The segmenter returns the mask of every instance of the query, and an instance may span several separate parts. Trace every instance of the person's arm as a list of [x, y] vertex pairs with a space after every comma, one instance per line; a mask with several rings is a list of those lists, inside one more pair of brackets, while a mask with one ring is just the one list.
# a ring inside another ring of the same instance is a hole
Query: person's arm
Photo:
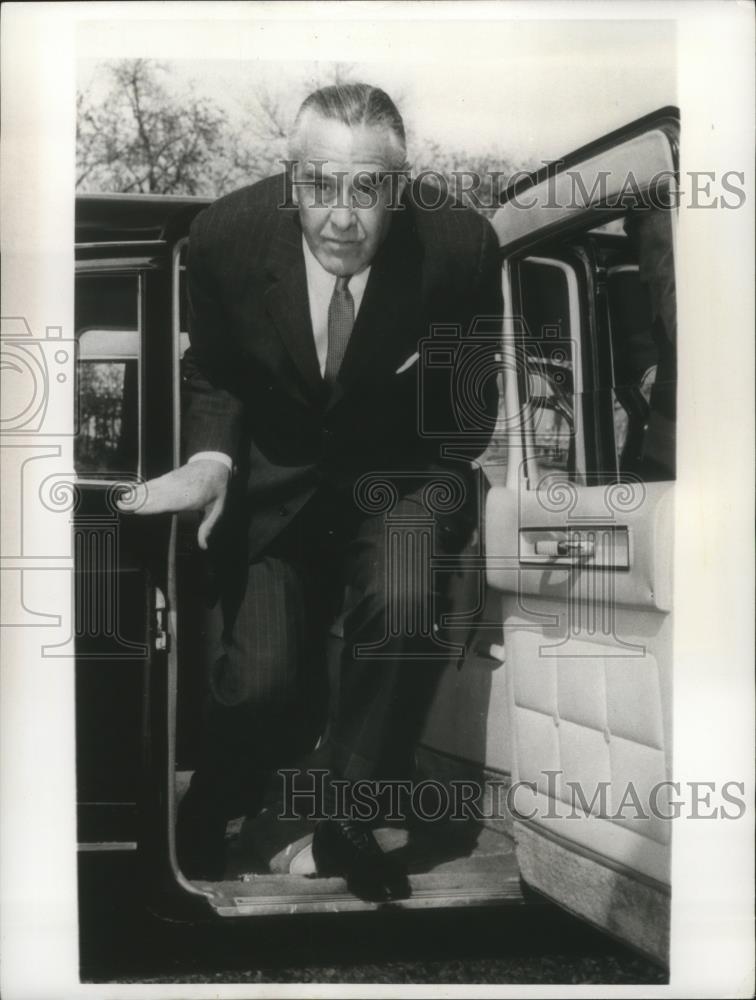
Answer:
[[185, 454], [189, 456], [186, 464], [131, 491], [118, 505], [122, 511], [145, 515], [188, 510], [204, 510], [197, 536], [199, 547], [206, 550], [210, 533], [224, 510], [229, 480], [233, 470], [233, 457], [237, 451], [243, 404], [234, 384], [236, 367], [233, 362], [227, 339], [228, 328], [224, 309], [203, 259], [201, 221], [199, 217], [192, 228], [187, 266], [190, 346], [182, 362], [182, 382], [185, 406], [182, 422]]
[[207, 549], [209, 535], [223, 512], [231, 472], [224, 462], [211, 459], [202, 459], [189, 462], [164, 475], [133, 487], [129, 484], [128, 492], [116, 503], [121, 512], [145, 515], [200, 510], [204, 512], [198, 531], [197, 539], [200, 549]]
[[237, 453], [243, 405], [240, 388], [237, 383], [239, 366], [229, 341], [229, 322], [225, 306], [211, 262], [214, 258], [208, 246], [207, 221], [203, 212], [195, 221], [191, 229], [186, 268], [188, 307], [188, 328], [190, 345], [182, 361], [182, 434], [184, 455], [190, 456], [204, 452], [220, 452], [234, 459]]

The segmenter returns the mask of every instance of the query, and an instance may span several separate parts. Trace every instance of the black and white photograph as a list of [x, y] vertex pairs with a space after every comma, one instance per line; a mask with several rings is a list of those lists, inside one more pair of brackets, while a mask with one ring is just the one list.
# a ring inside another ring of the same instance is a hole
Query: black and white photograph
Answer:
[[753, 288], [754, 8], [741, 3], [347, 3], [7, 3], [3, 9], [2, 372], [2, 964], [5, 996], [151, 996], [387, 995], [414, 986], [424, 996], [612, 991], [628, 996], [753, 995]]

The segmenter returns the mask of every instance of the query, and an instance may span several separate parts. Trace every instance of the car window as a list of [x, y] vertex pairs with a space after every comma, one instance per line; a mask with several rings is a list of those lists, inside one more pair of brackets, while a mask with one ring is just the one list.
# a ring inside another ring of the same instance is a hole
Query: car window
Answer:
[[577, 281], [574, 266], [562, 259], [533, 256], [520, 261], [515, 273], [517, 283], [516, 298], [521, 324], [520, 397], [523, 402], [521, 413], [529, 485], [534, 489], [545, 476], [555, 475], [572, 480], [582, 473], [584, 465], [583, 449], [577, 446], [580, 417], [576, 404], [580, 387], [578, 350], [580, 325]]
[[110, 478], [139, 472], [139, 374], [140, 358], [139, 275], [132, 274], [83, 274], [77, 276], [75, 292], [75, 331], [78, 348], [77, 377], [77, 429], [74, 451], [75, 470], [80, 477]]
[[615, 481], [661, 481], [675, 479], [676, 313], [672, 215], [668, 210], [635, 210], [564, 239], [547, 241], [513, 266], [513, 304], [520, 327], [521, 356], [518, 362], [520, 409], [528, 488], [535, 489], [556, 477], [590, 485]]

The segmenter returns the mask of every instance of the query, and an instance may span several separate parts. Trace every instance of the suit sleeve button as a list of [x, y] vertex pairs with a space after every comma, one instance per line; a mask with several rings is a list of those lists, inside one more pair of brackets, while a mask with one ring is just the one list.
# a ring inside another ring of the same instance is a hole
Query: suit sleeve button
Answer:
[[281, 506], [279, 509], [279, 515], [283, 517], [288, 516], [289, 512], [289, 509], [285, 506]]

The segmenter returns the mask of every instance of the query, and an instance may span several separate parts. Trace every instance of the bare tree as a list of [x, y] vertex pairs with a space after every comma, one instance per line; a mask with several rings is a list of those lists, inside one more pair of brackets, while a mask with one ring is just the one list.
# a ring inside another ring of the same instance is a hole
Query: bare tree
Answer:
[[84, 190], [154, 193], [214, 193], [217, 186], [218, 155], [227, 125], [226, 114], [211, 101], [190, 93], [182, 97], [175, 94], [166, 83], [168, 70], [149, 59], [122, 60], [108, 67], [108, 84], [104, 99], [96, 101], [87, 93], [79, 95], [77, 102], [78, 119], [77, 138], [77, 188]]
[[[228, 101], [228, 110], [207, 97], [197, 96], [192, 86], [179, 86], [170, 69], [149, 59], [134, 59], [104, 65], [90, 90], [77, 96], [77, 189], [84, 191], [140, 192], [204, 195], [214, 197], [280, 171], [287, 156], [287, 137], [301, 101], [313, 90], [329, 84], [351, 82], [355, 77], [355, 66], [345, 63], [319, 64], [294, 87], [258, 80], [247, 92]], [[408, 139], [415, 174], [423, 172], [427, 181], [448, 188], [452, 194], [488, 216], [516, 167], [498, 151], [463, 152], [417, 134], [410, 127]], [[401, 112], [409, 102], [404, 94], [392, 94]]]
[[453, 197], [489, 217], [493, 215], [499, 203], [499, 199], [511, 179], [522, 171], [522, 165], [514, 163], [500, 152], [493, 150], [477, 153], [463, 152], [457, 149], [444, 147], [437, 141], [418, 137], [411, 143], [413, 175], [447, 192]]
[[319, 68], [298, 87], [284, 88], [260, 82], [241, 104], [241, 112], [232, 128], [227, 112], [214, 101], [177, 87], [168, 68], [150, 59], [125, 60], [103, 66], [95, 88], [77, 95], [77, 189], [84, 191], [104, 191], [217, 195], [278, 172], [287, 155], [287, 137], [297, 109], [306, 94], [319, 86], [348, 80], [353, 69], [349, 64], [335, 63]]
[[305, 97], [315, 90], [325, 86], [350, 82], [354, 75], [354, 67], [350, 63], [335, 62], [318, 66], [295, 87], [284, 88], [261, 82], [242, 104], [243, 113], [242, 124], [239, 130], [239, 139], [233, 157], [236, 168], [252, 180], [269, 175], [281, 170], [283, 161], [287, 158], [287, 140], [298, 109]]
[[241, 183], [249, 183], [280, 171], [282, 162], [287, 157], [287, 138], [298, 104], [297, 95], [274, 89], [261, 82], [242, 104], [242, 114], [240, 124], [236, 131], [236, 140], [230, 155], [234, 170]]

